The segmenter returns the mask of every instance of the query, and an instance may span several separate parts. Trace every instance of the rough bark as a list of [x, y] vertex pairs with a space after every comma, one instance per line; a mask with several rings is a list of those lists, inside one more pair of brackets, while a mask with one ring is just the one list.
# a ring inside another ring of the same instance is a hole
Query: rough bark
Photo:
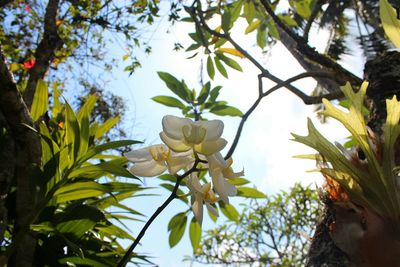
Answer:
[[[33, 209], [34, 201], [30, 179], [31, 168], [33, 164], [40, 164], [41, 153], [39, 136], [24, 125], [34, 126], [28, 110], [18, 90], [15, 82], [8, 68], [0, 46], [0, 111], [4, 116], [5, 121], [15, 144], [15, 148], [14, 153], [8, 155], [11, 160], [15, 159], [16, 165], [13, 179], [16, 181], [16, 209], [15, 234], [28, 222], [26, 221]], [[33, 236], [28, 232], [24, 237], [17, 250], [15, 258], [15, 266], [31, 266], [36, 242]], [[3, 146], [1, 154], [6, 153]]]

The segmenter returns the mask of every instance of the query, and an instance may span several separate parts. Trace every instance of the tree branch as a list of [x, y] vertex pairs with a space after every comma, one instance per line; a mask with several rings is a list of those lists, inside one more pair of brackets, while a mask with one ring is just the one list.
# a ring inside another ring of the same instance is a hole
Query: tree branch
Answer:
[[36, 61], [34, 67], [30, 69], [29, 73], [29, 77], [25, 93], [24, 94], [24, 100], [28, 108], [30, 109], [38, 80], [43, 79], [50, 66], [51, 62], [53, 61], [56, 51], [62, 47], [63, 43], [57, 32], [57, 27], [56, 23], [59, 3], [59, 0], [49, 0], [48, 4], [46, 8], [45, 16], [44, 21], [44, 31], [42, 40], [39, 43], [34, 56]]
[[163, 210], [176, 198], [177, 198], [177, 194], [176, 193], [179, 187], [182, 180], [187, 176], [193, 172], [196, 171], [197, 165], [200, 162], [197, 158], [193, 166], [187, 171], [184, 174], [180, 175], [176, 175], [177, 180], [173, 189], [170, 195], [164, 202], [161, 206], [157, 208], [157, 209], [149, 219], [143, 227], [138, 235], [121, 260], [118, 264], [117, 267], [125, 267], [127, 263], [128, 263], [135, 248], [143, 237], [145, 233], [148, 228]]
[[[7, 66], [4, 56], [0, 46], [0, 109], [7, 123], [15, 143], [15, 153], [8, 156], [16, 158], [16, 166], [14, 176], [17, 188], [16, 193], [16, 214], [15, 233], [18, 233], [26, 221], [34, 206], [33, 196], [31, 190], [32, 189], [30, 181], [31, 166], [34, 164], [40, 165], [41, 155], [40, 140], [38, 136], [24, 125], [34, 126], [28, 110], [18, 90], [15, 82]], [[28, 232], [23, 238], [22, 246], [18, 247], [16, 259], [16, 266], [31, 266], [36, 242], [33, 237]]]
[[[276, 25], [280, 35], [281, 42], [287, 48], [306, 71], [331, 71], [336, 73], [337, 80], [348, 81], [355, 86], [360, 86], [363, 80], [361, 79], [345, 69], [339, 64], [327, 57], [319, 53], [308, 45], [305, 39], [299, 36], [288, 28], [273, 11], [269, 3], [265, 0], [260, 0], [260, 1], [267, 13], [273, 20]], [[335, 81], [333, 84], [332, 80], [321, 79], [317, 79], [320, 84], [327, 90], [332, 93], [338, 91], [338, 85]]]

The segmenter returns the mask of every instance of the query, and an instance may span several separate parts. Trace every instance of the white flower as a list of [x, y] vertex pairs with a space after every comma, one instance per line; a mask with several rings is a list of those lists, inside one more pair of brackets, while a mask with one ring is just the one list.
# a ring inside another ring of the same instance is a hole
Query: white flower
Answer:
[[206, 155], [211, 155], [221, 150], [226, 146], [227, 142], [225, 139], [221, 138], [224, 126], [223, 122], [219, 120], [203, 121], [198, 121], [194, 122], [187, 118], [181, 118], [169, 115], [163, 117], [162, 122], [163, 130], [160, 134], [162, 141], [170, 148], [175, 151], [180, 152], [187, 151], [193, 148], [195, 152]]
[[237, 194], [237, 190], [235, 186], [228, 182], [227, 179], [232, 179], [238, 177], [244, 176], [244, 171], [238, 172], [234, 172], [231, 166], [233, 162], [232, 157], [225, 161], [220, 152], [206, 157], [209, 164], [209, 172], [212, 179], [214, 189], [219, 196], [225, 203], [229, 204], [229, 196], [234, 196]]
[[162, 144], [157, 144], [144, 148], [136, 150], [131, 151], [124, 154], [126, 158], [135, 164], [129, 170], [133, 175], [147, 177], [151, 177], [156, 176], [161, 174], [167, 170], [172, 174], [176, 174], [179, 170], [191, 167], [194, 161], [191, 150], [183, 153], [177, 153], [169, 149], [166, 145]]
[[202, 224], [203, 216], [203, 204], [205, 204], [209, 212], [213, 214], [214, 216], [218, 216], [218, 211], [210, 204], [217, 202], [218, 200], [213, 191], [210, 183], [204, 184], [206, 185], [201, 185], [197, 176], [196, 173], [192, 173], [189, 177], [186, 183], [192, 194], [191, 202], [192, 204], [192, 210], [196, 218], [200, 225]]

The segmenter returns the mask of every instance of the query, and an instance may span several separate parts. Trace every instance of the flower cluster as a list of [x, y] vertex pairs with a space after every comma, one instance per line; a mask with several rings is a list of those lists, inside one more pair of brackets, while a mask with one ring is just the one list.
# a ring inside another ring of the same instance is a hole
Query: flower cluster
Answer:
[[181, 118], [170, 115], [166, 115], [162, 120], [163, 131], [160, 133], [160, 137], [164, 144], [159, 144], [132, 151], [125, 154], [128, 160], [135, 164], [128, 170], [135, 175], [145, 177], [151, 177], [159, 175], [168, 170], [169, 173], [174, 175], [181, 170], [188, 170], [193, 167], [196, 157], [204, 159], [209, 163], [204, 167], [207, 167], [213, 183], [201, 184], [199, 179], [197, 173], [193, 172], [189, 176], [186, 184], [191, 193], [192, 199], [192, 209], [197, 221], [201, 224], [203, 216], [203, 205], [205, 204], [208, 210], [213, 214], [218, 216], [218, 211], [211, 205], [220, 200], [229, 203], [229, 196], [234, 196], [237, 192], [236, 187], [227, 181], [237, 177], [243, 176], [243, 172], [234, 172], [231, 166], [233, 162], [231, 158], [227, 160], [224, 159], [220, 152], [226, 145], [227, 141], [221, 137], [224, 126], [223, 122], [219, 120], [201, 121], [193, 121], [187, 118]]

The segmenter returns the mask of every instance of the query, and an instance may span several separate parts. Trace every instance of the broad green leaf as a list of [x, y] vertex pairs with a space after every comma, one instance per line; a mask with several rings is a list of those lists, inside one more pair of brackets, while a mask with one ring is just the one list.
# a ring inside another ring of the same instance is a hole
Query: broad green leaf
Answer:
[[113, 141], [98, 145], [94, 147], [91, 147], [85, 154], [78, 158], [78, 162], [77, 160], [78, 165], [94, 157], [104, 151], [111, 149], [115, 149], [120, 147], [127, 146], [134, 144], [141, 143], [140, 141], [130, 140], [122, 140], [118, 141]]
[[89, 120], [90, 114], [94, 107], [97, 99], [95, 94], [94, 94], [90, 96], [89, 96], [82, 108], [79, 111], [77, 117], [78, 122], [80, 126], [80, 132], [81, 136], [80, 143], [79, 156], [87, 152], [90, 134], [90, 122]]
[[250, 183], [250, 181], [244, 178], [243, 178], [238, 177], [238, 178], [230, 179], [226, 180], [231, 184], [236, 185], [244, 185]]
[[208, 101], [206, 102], [213, 103], [216, 101], [216, 100], [219, 94], [219, 92], [222, 88], [222, 86], [217, 86], [213, 88], [210, 92], [210, 96]]
[[180, 81], [170, 74], [165, 72], [158, 72], [159, 77], [163, 80], [168, 88], [175, 94], [185, 101], [189, 101], [189, 97], [188, 93], [183, 87]]
[[282, 20], [280, 21], [284, 22], [287, 26], [294, 27], [298, 26], [297, 22], [292, 18], [293, 17], [287, 14], [278, 14], [278, 17]]
[[245, 34], [251, 33], [251, 32], [255, 30], [260, 26], [261, 22], [261, 21], [257, 19], [255, 20], [248, 25], [245, 30]]
[[228, 78], [228, 76], [227, 72], [225, 68], [220, 61], [218, 57], [214, 57], [214, 61], [216, 66], [218, 70], [221, 74], [222, 75], [226, 78]]
[[68, 264], [73, 264], [76, 266], [86, 266], [105, 267], [109, 267], [109, 265], [89, 258], [88, 257], [82, 258], [80, 257], [74, 256], [72, 257], [66, 257], [59, 260], [60, 263], [63, 264], [67, 265]]
[[211, 57], [209, 56], [208, 55], [207, 62], [207, 72], [210, 78], [213, 80], [215, 75], [215, 70], [213, 62]]
[[256, 15], [256, 10], [253, 1], [245, 1], [244, 4], [244, 9], [243, 14], [249, 25], [252, 22]]
[[68, 178], [82, 177], [87, 178], [95, 179], [99, 178], [108, 174], [112, 174], [118, 176], [126, 177], [131, 178], [138, 178], [132, 174], [126, 169], [125, 165], [127, 162], [127, 158], [122, 157], [114, 160], [107, 161], [103, 161], [95, 165], [81, 166], [78, 168], [73, 170], [70, 174]]
[[230, 28], [232, 27], [234, 23], [239, 17], [242, 9], [243, 3], [244, 0], [239, 0], [232, 2], [231, 6], [229, 6], [229, 9], [231, 13], [230, 24]]
[[251, 198], [266, 198], [266, 195], [263, 193], [254, 188], [246, 187], [238, 187], [237, 190], [238, 191], [237, 195], [242, 197]]
[[199, 94], [199, 97], [197, 98], [198, 104], [199, 105], [203, 104], [207, 99], [209, 95], [210, 91], [211, 84], [209, 83], [211, 82], [207, 82], [202, 88]]
[[400, 21], [397, 17], [396, 10], [389, 4], [388, 0], [381, 0], [379, 1], [380, 9], [380, 16], [383, 28], [385, 32], [385, 33], [393, 44], [398, 48], [400, 48]]
[[93, 197], [97, 197], [102, 195], [109, 191], [109, 188], [106, 186], [93, 181], [88, 181], [86, 182], [74, 182], [64, 185], [57, 190], [54, 195], [56, 199], [57, 203], [61, 203], [69, 201], [89, 198]]
[[94, 227], [98, 222], [105, 220], [104, 214], [99, 210], [97, 208], [85, 205], [78, 205], [69, 209], [58, 219], [58, 223], [56, 229], [61, 233], [68, 233], [73, 235], [78, 238], [79, 238]]
[[103, 234], [104, 234], [110, 238], [116, 238], [114, 237], [127, 239], [134, 240], [135, 238], [127, 232], [125, 231], [121, 228], [114, 224], [112, 225], [106, 225], [108, 226], [102, 225], [96, 225], [96, 229]]
[[243, 71], [240, 65], [234, 60], [228, 57], [221, 53], [217, 52], [216, 53], [217, 57], [222, 60], [225, 64], [234, 69], [239, 71]]
[[219, 105], [210, 109], [210, 112], [221, 116], [235, 116], [242, 117], [243, 115], [243, 113], [238, 109], [234, 107], [226, 105]]
[[178, 244], [179, 242], [182, 238], [186, 228], [187, 220], [187, 215], [183, 215], [185, 216], [178, 222], [180, 223], [175, 224], [174, 227], [171, 228], [169, 238], [169, 244], [171, 248]]
[[152, 100], [163, 105], [170, 107], [174, 107], [182, 109], [186, 108], [185, 107], [185, 105], [179, 100], [173, 97], [167, 96], [156, 96], [152, 98]]
[[39, 79], [37, 83], [37, 84], [32, 104], [31, 111], [31, 116], [34, 122], [35, 121], [36, 121], [47, 111], [48, 107], [48, 85], [41, 79]]
[[257, 44], [260, 48], [264, 49], [266, 46], [267, 42], [267, 38], [266, 25], [265, 25], [262, 23], [258, 29], [256, 38], [257, 42]]
[[118, 117], [110, 118], [101, 125], [97, 127], [97, 129], [95, 133], [95, 139], [99, 139], [103, 137], [103, 135], [113, 128], [119, 121], [120, 119], [119, 115]]
[[221, 27], [225, 33], [228, 33], [230, 29], [231, 25], [231, 14], [229, 10], [230, 9], [225, 8], [224, 11], [224, 12], [221, 17]]
[[66, 101], [66, 121], [65, 125], [66, 137], [66, 143], [65, 143], [68, 148], [69, 155], [70, 161], [70, 165], [74, 163], [78, 155], [79, 150], [80, 146], [80, 131], [79, 124], [76, 117], [74, 112], [69, 104]]
[[197, 221], [195, 217], [193, 217], [190, 223], [189, 230], [189, 235], [192, 247], [194, 252], [196, 252], [199, 247], [201, 238], [201, 226]]
[[279, 40], [280, 38], [279, 32], [276, 26], [274, 21], [273, 20], [269, 20], [267, 26], [268, 30], [268, 34], [275, 39]]
[[59, 97], [60, 99], [61, 94], [59, 90], [57, 89], [58, 85], [58, 83], [53, 83], [53, 100], [52, 113], [52, 117], [55, 118], [56, 118], [61, 111], [62, 108], [60, 102]]
[[185, 220], [186, 220], [186, 212], [182, 212], [173, 216], [170, 220], [168, 224], [168, 231], [170, 231], [174, 228], [175, 228], [180, 224], [182, 224], [182, 221]]
[[221, 211], [228, 219], [233, 221], [238, 222], [239, 218], [239, 214], [235, 207], [233, 205], [224, 203], [223, 201], [219, 201], [218, 203]]
[[312, 5], [314, 1], [310, 0], [290, 0], [289, 3], [302, 18], [306, 19], [310, 18]]

